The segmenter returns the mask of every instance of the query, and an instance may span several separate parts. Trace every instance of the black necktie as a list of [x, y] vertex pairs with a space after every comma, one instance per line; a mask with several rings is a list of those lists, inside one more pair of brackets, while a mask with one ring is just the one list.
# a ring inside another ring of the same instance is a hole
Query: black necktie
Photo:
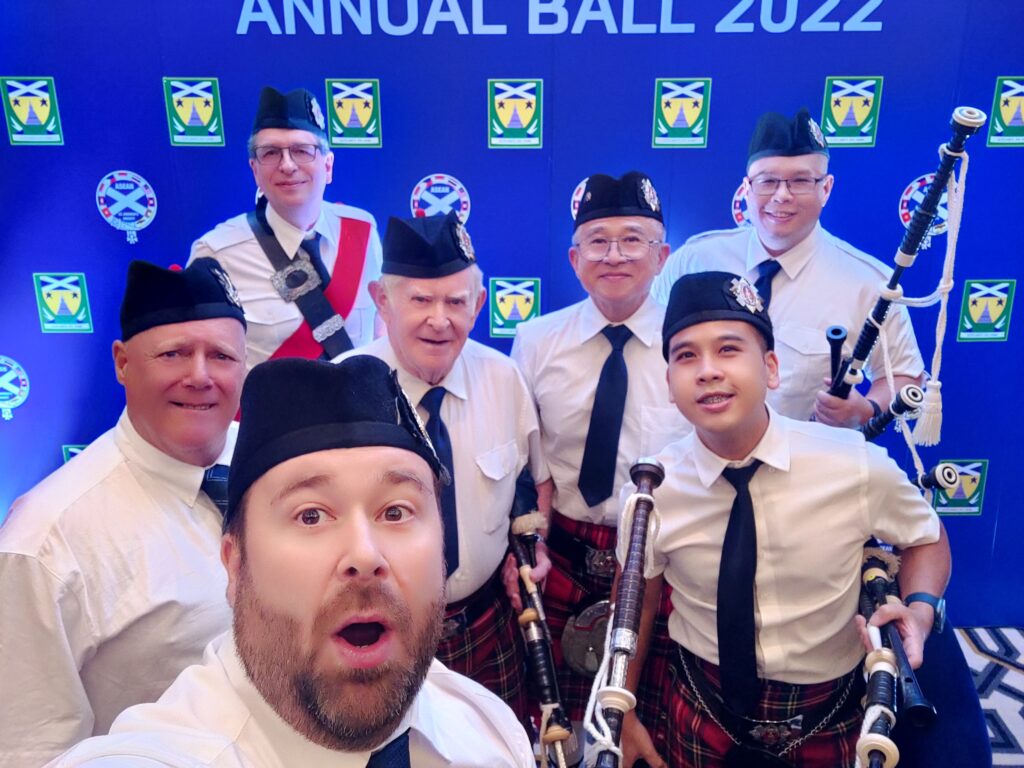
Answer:
[[758, 277], [755, 283], [755, 287], [762, 298], [766, 310], [770, 304], [772, 293], [772, 281], [781, 269], [781, 264], [774, 258], [770, 258], [757, 266]]
[[751, 712], [760, 695], [760, 684], [757, 673], [755, 645], [754, 587], [757, 559], [756, 531], [749, 482], [762, 463], [757, 460], [745, 467], [723, 469], [722, 476], [737, 489], [722, 549], [717, 598], [717, 624], [720, 672], [723, 698], [728, 707], [737, 715], [746, 716]]
[[628, 384], [628, 373], [622, 350], [632, 336], [632, 332], [624, 325], [608, 325], [601, 331], [611, 344], [611, 350], [602, 368], [598, 382], [583, 455], [578, 485], [587, 505], [592, 507], [604, 501], [613, 494], [619, 441]]
[[366, 768], [410, 768], [409, 739], [409, 734], [407, 729], [403, 734], [391, 741], [381, 749], [372, 753]]
[[440, 414], [441, 405], [446, 393], [446, 388], [438, 386], [431, 389], [421, 397], [420, 403], [428, 413], [428, 420], [425, 426], [428, 436], [432, 442], [442, 464], [447, 468], [452, 480], [448, 485], [442, 487], [441, 510], [444, 527], [444, 549], [448, 575], [452, 574], [458, 569], [459, 563], [457, 518], [456, 512], [455, 477], [454, 470], [452, 448], [448, 431]]
[[201, 484], [201, 489], [217, 507], [222, 515], [226, 514], [228, 499], [228, 484], [229, 466], [221, 464], [215, 464], [206, 470]]
[[326, 289], [331, 277], [327, 270], [320, 254], [321, 233], [316, 232], [312, 238], [304, 239], [301, 241], [300, 248], [305, 251], [322, 281], [322, 289]]

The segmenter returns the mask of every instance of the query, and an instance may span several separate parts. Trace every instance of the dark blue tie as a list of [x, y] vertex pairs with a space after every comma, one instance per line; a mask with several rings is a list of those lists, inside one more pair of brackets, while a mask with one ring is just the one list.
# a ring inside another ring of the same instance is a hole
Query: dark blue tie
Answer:
[[221, 464], [215, 464], [206, 470], [201, 484], [201, 489], [217, 507], [222, 515], [226, 514], [228, 499], [228, 484], [229, 466]]
[[300, 248], [305, 251], [321, 279], [322, 283], [321, 290], [325, 290], [332, 277], [328, 272], [320, 254], [320, 247], [321, 237], [320, 233], [314, 233], [313, 238], [303, 239], [300, 244]]
[[459, 567], [458, 534], [456, 507], [455, 480], [452, 448], [448, 430], [439, 412], [447, 390], [443, 387], [434, 387], [424, 394], [420, 402], [429, 415], [426, 425], [426, 431], [443, 465], [447, 468], [452, 480], [448, 485], [442, 487], [441, 510], [444, 527], [444, 551], [448, 575], [453, 574]]
[[611, 350], [602, 368], [595, 395], [582, 461], [578, 485], [587, 505], [593, 507], [609, 498], [613, 492], [619, 441], [628, 384], [628, 373], [622, 350], [632, 336], [632, 332], [625, 325], [609, 326], [601, 331], [611, 344]]
[[407, 729], [403, 734], [391, 741], [381, 749], [372, 753], [366, 768], [410, 768], [409, 739], [409, 733]]
[[752, 500], [749, 491], [749, 482], [761, 464], [760, 460], [755, 460], [747, 467], [723, 469], [722, 475], [736, 490], [723, 545], [718, 583], [717, 604], [717, 624], [720, 674], [723, 700], [734, 713], [743, 716], [750, 714], [759, 698], [760, 688], [756, 664], [754, 606], [754, 584], [757, 560], [757, 544]]
[[758, 277], [755, 283], [755, 287], [762, 299], [766, 310], [770, 304], [772, 293], [772, 281], [781, 269], [781, 264], [774, 258], [770, 258], [757, 266]]

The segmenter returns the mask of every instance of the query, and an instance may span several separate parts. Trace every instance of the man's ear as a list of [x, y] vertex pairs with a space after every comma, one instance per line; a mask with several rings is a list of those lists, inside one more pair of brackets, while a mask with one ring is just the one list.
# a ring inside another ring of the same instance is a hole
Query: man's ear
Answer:
[[328, 151], [325, 156], [326, 184], [330, 184], [333, 179], [333, 168], [335, 157], [334, 153], [332, 151]]
[[226, 593], [228, 603], [233, 608], [235, 603], [241, 564], [241, 552], [240, 543], [233, 533], [226, 533], [222, 536], [220, 553], [222, 564], [224, 565], [228, 578], [228, 583]]
[[125, 343], [120, 340], [115, 340], [112, 346], [112, 355], [115, 368], [115, 374], [118, 381], [122, 386], [125, 384], [124, 372], [127, 365], [128, 359], [127, 349]]
[[768, 371], [767, 384], [768, 389], [773, 390], [777, 389], [780, 385], [781, 380], [779, 368], [779, 361], [777, 355], [772, 349], [765, 353], [765, 363]]

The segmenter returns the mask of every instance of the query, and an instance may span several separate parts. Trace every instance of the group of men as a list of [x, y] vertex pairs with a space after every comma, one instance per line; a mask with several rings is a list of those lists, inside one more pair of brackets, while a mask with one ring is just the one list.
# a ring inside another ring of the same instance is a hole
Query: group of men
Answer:
[[[226, 221], [196, 241], [186, 269], [130, 265], [113, 357], [127, 405], [116, 427], [17, 501], [0, 533], [0, 677], [8, 691], [0, 720], [0, 766], [173, 765], [531, 766], [537, 710], [515, 612], [522, 607], [507, 541], [518, 480], [533, 486], [544, 529], [531, 578], [542, 585], [563, 705], [576, 730], [575, 764], [587, 748], [582, 721], [594, 673], [595, 617], [605, 616], [618, 563], [620, 493], [638, 456], [660, 456], [666, 468], [639, 649], [630, 673], [641, 707], [625, 721], [623, 765], [746, 765], [767, 755], [781, 765], [853, 765], [863, 645], [855, 620], [860, 552], [872, 535], [904, 550], [900, 587], [909, 604], [882, 609], [872, 623], [896, 620], [915, 664], [953, 633], [933, 635], [949, 571], [949, 549], [939, 520], [891, 460], [852, 431], [892, 399], [878, 355], [867, 362], [871, 388], [844, 400], [826, 394], [829, 352], [822, 329], [837, 323], [860, 327], [887, 268], [821, 229], [817, 219], [832, 190], [827, 148], [809, 114], [762, 116], [752, 138], [744, 185], [752, 228], [698, 235], [672, 254], [655, 185], [645, 173], [589, 176], [575, 220], [569, 260], [587, 298], [519, 326], [511, 358], [467, 338], [487, 297], [472, 240], [456, 215], [389, 220], [382, 246], [372, 215], [323, 200], [335, 167], [319, 105], [307, 90], [262, 93], [247, 152], [260, 197], [255, 210]], [[922, 379], [924, 369], [906, 311], [900, 307], [884, 326], [897, 385]], [[973, 766], [988, 746], [983, 727], [966, 721], [941, 749]], [[787, 741], [758, 741], [757, 726], [797, 718], [809, 725]], [[936, 754], [936, 740], [906, 736], [906, 754]]]

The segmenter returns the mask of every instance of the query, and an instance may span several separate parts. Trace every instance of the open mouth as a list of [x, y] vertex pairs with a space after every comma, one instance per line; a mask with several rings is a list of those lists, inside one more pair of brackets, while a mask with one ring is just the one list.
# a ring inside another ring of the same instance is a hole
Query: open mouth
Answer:
[[376, 644], [387, 630], [380, 622], [355, 622], [344, 627], [336, 635], [354, 647], [366, 647]]
[[698, 398], [697, 402], [702, 405], [707, 406], [719, 406], [733, 399], [734, 395], [721, 393], [709, 393]]
[[214, 404], [195, 404], [173, 401], [172, 400], [172, 405], [186, 410], [199, 411], [206, 411], [211, 410], [217, 406]]

